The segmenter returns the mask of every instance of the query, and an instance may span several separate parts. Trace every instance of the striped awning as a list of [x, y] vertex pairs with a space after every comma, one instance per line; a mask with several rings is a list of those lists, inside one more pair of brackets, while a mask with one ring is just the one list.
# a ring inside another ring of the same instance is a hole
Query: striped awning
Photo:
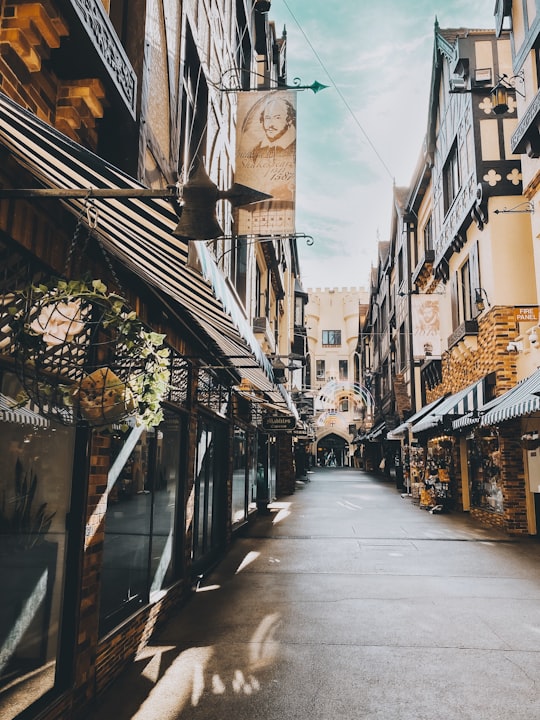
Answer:
[[514, 419], [540, 411], [540, 397], [535, 393], [540, 393], [540, 369], [538, 369], [532, 375], [518, 383], [518, 384], [489, 404], [492, 406], [487, 412], [482, 413], [480, 422], [481, 426], [486, 426], [495, 425], [505, 421]]
[[[246, 379], [261, 391], [270, 393], [289, 409], [292, 401], [276, 388], [271, 367], [234, 296], [223, 278], [218, 282], [220, 273], [203, 243], [197, 243], [200, 257], [206, 269], [205, 276], [187, 264], [188, 244], [172, 234], [179, 220], [168, 201], [156, 198], [96, 198], [91, 199], [98, 217], [94, 232], [98, 234], [107, 250], [150, 286], [177, 303], [206, 338], [218, 357], [242, 379]], [[0, 144], [7, 148], [20, 165], [27, 169], [42, 186], [55, 189], [128, 188], [138, 189], [145, 187], [125, 173], [71, 140], [0, 92]], [[76, 198], [62, 200], [76, 216], [85, 212], [85, 199]]]
[[409, 418], [394, 429], [387, 433], [387, 440], [394, 440], [407, 439], [410, 428], [424, 417], [431, 412], [444, 400], [446, 396], [443, 396], [435, 400], [422, 408]]
[[29, 425], [40, 427], [49, 427], [49, 421], [38, 413], [26, 408], [19, 406], [15, 400], [1, 393], [0, 394], [0, 422], [6, 422], [18, 424]]
[[456, 393], [448, 396], [422, 419], [411, 427], [412, 434], [416, 434], [434, 429], [444, 424], [445, 420], [462, 416], [481, 407], [484, 401], [485, 385], [486, 378], [483, 378]]

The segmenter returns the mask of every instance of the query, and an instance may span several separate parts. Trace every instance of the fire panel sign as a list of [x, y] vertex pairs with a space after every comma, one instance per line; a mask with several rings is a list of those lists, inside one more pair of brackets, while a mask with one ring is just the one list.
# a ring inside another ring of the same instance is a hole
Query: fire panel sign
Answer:
[[515, 307], [515, 318], [517, 322], [537, 322], [539, 318], [538, 310], [538, 306], [528, 306], [524, 307]]

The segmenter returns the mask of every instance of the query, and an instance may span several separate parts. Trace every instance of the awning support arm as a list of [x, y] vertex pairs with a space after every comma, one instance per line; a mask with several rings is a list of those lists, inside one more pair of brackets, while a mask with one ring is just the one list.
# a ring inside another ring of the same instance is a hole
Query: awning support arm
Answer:
[[82, 199], [99, 198], [157, 198], [174, 200], [179, 198], [179, 189], [175, 186], [170, 186], [167, 188], [108, 188], [52, 189], [48, 188], [32, 189], [0, 189], [0, 199], [16, 199], [37, 197], [38, 198], [69, 199], [82, 198]]

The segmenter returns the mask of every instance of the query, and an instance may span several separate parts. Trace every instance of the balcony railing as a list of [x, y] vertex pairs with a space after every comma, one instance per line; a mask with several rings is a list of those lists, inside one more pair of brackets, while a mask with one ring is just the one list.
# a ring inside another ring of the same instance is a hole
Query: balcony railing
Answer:
[[133, 118], [136, 116], [137, 77], [134, 70], [110, 20], [101, 0], [71, 0], [70, 5], [75, 12], [92, 44], [99, 56], [104, 68], [120, 95]]

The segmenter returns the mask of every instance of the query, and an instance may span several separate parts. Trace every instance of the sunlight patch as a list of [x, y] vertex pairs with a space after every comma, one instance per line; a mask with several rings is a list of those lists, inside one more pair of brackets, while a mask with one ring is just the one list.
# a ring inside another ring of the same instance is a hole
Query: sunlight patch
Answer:
[[260, 556], [260, 552], [254, 551], [250, 551], [245, 557], [240, 564], [235, 574], [239, 573], [252, 563]]

